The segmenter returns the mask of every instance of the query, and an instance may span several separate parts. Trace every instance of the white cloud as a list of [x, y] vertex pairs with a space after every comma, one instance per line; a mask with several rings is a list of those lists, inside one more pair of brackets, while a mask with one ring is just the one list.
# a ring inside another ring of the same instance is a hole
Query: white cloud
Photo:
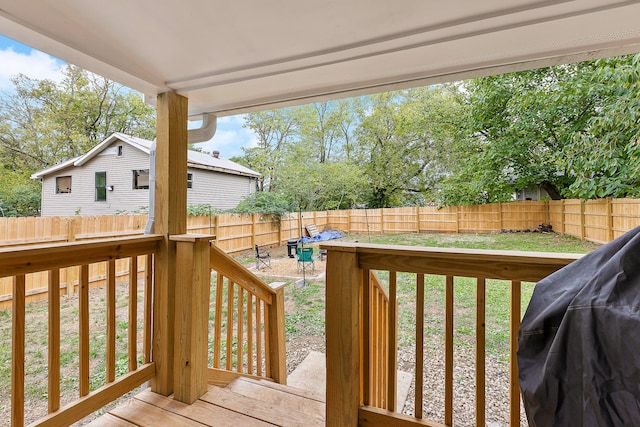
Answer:
[[21, 73], [33, 79], [48, 79], [56, 81], [61, 81], [63, 77], [62, 72], [64, 65], [53, 57], [39, 51], [33, 49], [29, 54], [19, 53], [8, 47], [8, 49], [0, 50], [0, 90], [8, 90], [14, 88], [10, 79]]
[[241, 115], [227, 116], [226, 116], [218, 118], [218, 124], [222, 126], [228, 125], [231, 126], [239, 126], [241, 127], [244, 123], [244, 119], [245, 115], [243, 114], [239, 114]]
[[197, 146], [208, 152], [215, 150], [219, 151], [222, 157], [227, 158], [244, 155], [242, 148], [256, 147], [257, 143], [257, 137], [251, 130], [243, 127], [244, 119], [243, 115], [227, 116], [218, 118], [216, 133], [212, 139]]

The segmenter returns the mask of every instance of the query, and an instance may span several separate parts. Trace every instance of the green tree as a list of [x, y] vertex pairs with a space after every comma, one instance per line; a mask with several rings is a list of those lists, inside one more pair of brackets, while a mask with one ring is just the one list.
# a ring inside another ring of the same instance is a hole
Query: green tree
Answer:
[[354, 118], [352, 106], [354, 101], [348, 100], [330, 101], [305, 105], [298, 108], [297, 117], [298, 124], [297, 131], [297, 138], [300, 144], [310, 147], [310, 154], [318, 163], [329, 163], [333, 161], [338, 161], [348, 156], [350, 150], [349, 146]]
[[[110, 81], [69, 64], [64, 71], [64, 79], [59, 83], [48, 80], [36, 80], [20, 75], [13, 79], [14, 90], [0, 94], [0, 168], [15, 172], [12, 187], [34, 190], [37, 186], [28, 179], [32, 173], [82, 154], [114, 132], [121, 132], [151, 139], [155, 137], [155, 113], [153, 108], [145, 104], [140, 95]], [[21, 210], [19, 215], [38, 213], [40, 195], [36, 198], [21, 196], [22, 200], [30, 200], [31, 208]], [[3, 194], [5, 204], [9, 195]]]
[[275, 222], [279, 223], [282, 217], [288, 213], [296, 210], [295, 203], [288, 197], [279, 193], [258, 191], [250, 194], [241, 201], [232, 211], [238, 213], [258, 213], [267, 215], [271, 215]]
[[295, 208], [307, 211], [339, 209], [349, 209], [359, 200], [365, 181], [361, 169], [356, 165], [346, 160], [319, 163], [311, 154], [311, 148], [303, 144], [298, 144], [290, 149], [285, 160], [288, 166], [282, 171], [280, 191], [289, 196], [295, 203]]
[[114, 132], [121, 132], [151, 139], [155, 138], [155, 121], [153, 108], [145, 104], [140, 95], [110, 81], [69, 64], [64, 72], [65, 77], [59, 84], [49, 80], [34, 80], [22, 75], [13, 79], [14, 92], [4, 93], [0, 99], [0, 121], [3, 131], [0, 135], [0, 145], [18, 167], [38, 169], [56, 164], [82, 154]]
[[4, 168], [0, 173], [0, 216], [4, 217], [21, 216], [34, 216], [39, 214], [39, 209], [41, 196], [39, 183], [29, 179], [29, 177], [17, 172]]
[[638, 112], [638, 56], [626, 56], [482, 78], [465, 82], [468, 115], [466, 120], [469, 136], [466, 146], [460, 146], [459, 163], [441, 187], [440, 200], [447, 204], [490, 202], [510, 200], [515, 190], [539, 184], [554, 199], [565, 197], [581, 197], [586, 198], [637, 194], [638, 182], [637, 122]]
[[589, 119], [584, 129], [574, 135], [565, 150], [569, 171], [575, 179], [566, 192], [570, 197], [579, 197], [584, 199], [606, 197], [640, 197], [640, 96], [640, 55], [602, 59], [595, 63], [596, 68], [589, 83], [592, 90], [600, 93], [604, 101]]
[[432, 198], [438, 184], [448, 172], [452, 161], [452, 148], [464, 134], [460, 131], [461, 105], [453, 87], [435, 86], [427, 88], [422, 88], [399, 92], [376, 95], [369, 98], [359, 111], [359, 126], [356, 132], [358, 161], [367, 179], [367, 193], [365, 197], [367, 205], [374, 208], [407, 205], [423, 204], [427, 199]]
[[279, 177], [284, 165], [283, 161], [286, 151], [289, 147], [296, 129], [297, 121], [295, 109], [285, 109], [265, 111], [245, 115], [245, 121], [243, 126], [252, 130], [258, 139], [256, 147], [243, 148], [244, 154], [241, 158], [236, 159], [242, 164], [262, 174], [258, 181], [259, 191], [275, 191], [278, 186]]

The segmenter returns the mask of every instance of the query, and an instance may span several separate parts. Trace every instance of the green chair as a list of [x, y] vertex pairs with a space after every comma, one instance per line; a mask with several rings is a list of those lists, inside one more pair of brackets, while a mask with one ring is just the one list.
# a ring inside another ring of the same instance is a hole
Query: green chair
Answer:
[[311, 263], [312, 272], [315, 272], [315, 258], [313, 255], [313, 247], [298, 247], [296, 251], [297, 257], [297, 262], [298, 272], [302, 270], [302, 271], [306, 271], [306, 264]]

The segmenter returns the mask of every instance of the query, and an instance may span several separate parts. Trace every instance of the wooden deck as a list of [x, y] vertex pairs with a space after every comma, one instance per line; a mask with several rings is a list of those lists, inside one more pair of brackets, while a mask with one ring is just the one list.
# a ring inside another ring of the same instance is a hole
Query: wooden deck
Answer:
[[125, 404], [116, 408], [89, 424], [93, 427], [106, 426], [147, 426], [151, 427], [170, 426], [301, 426], [309, 427], [325, 425], [325, 398], [317, 394], [267, 381], [260, 381], [238, 378], [225, 387], [208, 386], [208, 391], [198, 400], [190, 405], [176, 401], [172, 396], [166, 397], [147, 390], [140, 393]]

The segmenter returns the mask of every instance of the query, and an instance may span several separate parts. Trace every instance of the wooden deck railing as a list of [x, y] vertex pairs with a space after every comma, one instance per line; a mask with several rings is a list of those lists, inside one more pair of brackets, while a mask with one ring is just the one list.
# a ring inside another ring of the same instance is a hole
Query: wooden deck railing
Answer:
[[[173, 393], [176, 400], [191, 403], [205, 392], [207, 383], [224, 384], [238, 376], [268, 379], [280, 383], [286, 383], [284, 312], [284, 283], [267, 285], [217, 247], [210, 247], [211, 235], [174, 235], [169, 238], [176, 244], [175, 322], [174, 326], [175, 352], [162, 367], [152, 353], [152, 325], [154, 292], [154, 257], [163, 238], [153, 235], [0, 249], [0, 278], [9, 277], [13, 280], [11, 413], [12, 426], [23, 426], [25, 422], [25, 381], [26, 337], [29, 326], [26, 321], [26, 278], [31, 274], [48, 273], [48, 312], [48, 414], [31, 424], [39, 426], [69, 425], [81, 419], [147, 381], [158, 378], [158, 370], [173, 366]], [[78, 326], [76, 335], [78, 343], [78, 400], [61, 408], [61, 333], [61, 271], [71, 267], [78, 269]], [[117, 360], [116, 263], [129, 262], [127, 305], [126, 373], [117, 376], [117, 368], [124, 360]], [[97, 263], [106, 263], [105, 309], [105, 331], [96, 331], [95, 313], [90, 315], [89, 267]], [[97, 376], [91, 361], [95, 346], [90, 342], [97, 334], [106, 337], [105, 351], [106, 365], [104, 373]], [[144, 287], [142, 332], [138, 330], [138, 298], [140, 285]], [[217, 274], [212, 301], [210, 305], [212, 268]], [[145, 262], [144, 284], [140, 283], [139, 262]], [[213, 367], [208, 367], [208, 342], [211, 342]], [[138, 336], [142, 335], [142, 352], [139, 356]], [[212, 334], [208, 323], [210, 316], [213, 320]]]
[[225, 384], [235, 377], [240, 376], [268, 379], [281, 383], [286, 383], [286, 368], [284, 314], [284, 283], [276, 283], [269, 286], [219, 248], [212, 246], [210, 253], [210, 266], [217, 274], [210, 310], [213, 315], [212, 352], [211, 358], [212, 365], [209, 369], [209, 382], [213, 384]]
[[[510, 281], [510, 426], [520, 426], [520, 398], [517, 371], [517, 338], [520, 322], [521, 283], [537, 281], [575, 260], [580, 255], [496, 251], [441, 249], [342, 243], [321, 245], [328, 250], [326, 303], [327, 317], [326, 327], [327, 343], [327, 425], [335, 426], [442, 425], [425, 419], [423, 409], [425, 275], [440, 275], [445, 277], [444, 320], [444, 425], [453, 426], [454, 391], [454, 277], [474, 278], [476, 282], [475, 312], [475, 425], [484, 426], [486, 416], [485, 389], [486, 338], [485, 334], [486, 308], [486, 282], [489, 278]], [[395, 407], [397, 351], [397, 272], [414, 273], [416, 310], [415, 339], [415, 390], [414, 417], [399, 414]], [[389, 272], [389, 311], [385, 312], [380, 284], [375, 276], [370, 273], [375, 270]], [[386, 351], [387, 360], [379, 354]]]
[[[12, 312], [12, 353], [11, 406], [13, 426], [23, 426], [25, 419], [25, 334], [28, 327], [25, 321], [25, 279], [27, 275], [40, 272], [48, 272], [49, 316], [48, 345], [48, 415], [32, 424], [40, 426], [68, 425], [80, 419], [154, 377], [155, 367], [151, 359], [151, 324], [152, 272], [153, 255], [157, 249], [159, 236], [138, 237], [108, 239], [89, 242], [41, 245], [0, 250], [0, 277], [12, 277], [14, 305]], [[61, 379], [60, 342], [60, 269], [79, 266], [79, 289], [78, 308], [79, 400], [60, 408], [60, 383]], [[90, 329], [89, 310], [89, 264], [107, 262], [106, 311], [106, 368], [104, 385], [94, 391], [90, 392]], [[119, 259], [129, 259], [128, 318], [128, 373], [116, 379], [116, 285], [115, 262]], [[147, 265], [144, 283], [143, 363], [138, 367], [138, 311], [137, 302], [139, 281], [137, 269], [138, 258], [143, 255]]]
[[[363, 392], [361, 404], [365, 401], [370, 402], [373, 406], [386, 408], [392, 403], [395, 407], [395, 387], [389, 390], [388, 381], [395, 381], [395, 375], [387, 374], [393, 370], [389, 365], [390, 360], [396, 361], [396, 357], [390, 357], [391, 346], [395, 349], [396, 345], [389, 346], [391, 321], [389, 322], [390, 313], [389, 297], [387, 293], [375, 272], [369, 271], [369, 280], [364, 280], [362, 284], [363, 301], [369, 301], [366, 311], [361, 305], [360, 316], [361, 325], [367, 325], [360, 330], [360, 353], [363, 358], [361, 365], [361, 380]], [[363, 351], [366, 347], [370, 351]]]

